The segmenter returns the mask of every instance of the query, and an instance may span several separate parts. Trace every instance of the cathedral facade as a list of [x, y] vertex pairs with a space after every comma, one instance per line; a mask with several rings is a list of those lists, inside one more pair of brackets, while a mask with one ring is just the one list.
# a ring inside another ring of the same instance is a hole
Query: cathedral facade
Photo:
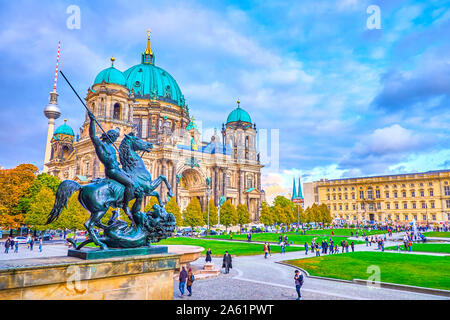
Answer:
[[[209, 199], [213, 199], [217, 207], [222, 197], [237, 205], [246, 203], [253, 221], [258, 221], [261, 203], [264, 199], [264, 193], [261, 188], [261, 167], [256, 140], [257, 130], [249, 115], [240, 105], [239, 100], [236, 108], [230, 113], [220, 132], [215, 131], [209, 142], [201, 141], [201, 135], [175, 79], [166, 71], [155, 65], [155, 57], [152, 51], [149, 36], [146, 49], [141, 56], [141, 62], [123, 72], [115, 68], [113, 57], [111, 67], [101, 71], [96, 77], [85, 98], [85, 102], [104, 130], [117, 129], [121, 135], [116, 143], [118, 147], [124, 134], [133, 132], [141, 138], [153, 143], [154, 147], [150, 153], [144, 153], [142, 158], [153, 179], [161, 175], [166, 176], [172, 186], [177, 202], [181, 209], [185, 208], [193, 197], [197, 197], [204, 211]], [[56, 129], [50, 141], [50, 160], [45, 163], [44, 170], [62, 180], [71, 179], [83, 184], [89, 183], [92, 179], [105, 177], [104, 168], [98, 159], [88, 133], [89, 119], [86, 112], [85, 120], [80, 129], [80, 133], [76, 137], [71, 127], [66, 123]], [[158, 189], [163, 200], [166, 200], [167, 187], [162, 186]], [[96, 127], [97, 134], [101, 134], [101, 129]], [[150, 200], [145, 198], [144, 205]]]

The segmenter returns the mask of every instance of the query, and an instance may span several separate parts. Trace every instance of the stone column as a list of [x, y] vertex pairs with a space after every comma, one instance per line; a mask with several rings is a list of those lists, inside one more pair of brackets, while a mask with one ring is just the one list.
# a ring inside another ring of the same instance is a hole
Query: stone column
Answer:
[[227, 172], [226, 168], [221, 169], [223, 170], [222, 177], [223, 177], [222, 186], [222, 192], [223, 196], [227, 197], [226, 196], [226, 180]]
[[219, 202], [219, 169], [216, 165], [214, 168], [214, 180], [213, 178], [214, 184], [214, 201], [216, 206], [218, 206]]

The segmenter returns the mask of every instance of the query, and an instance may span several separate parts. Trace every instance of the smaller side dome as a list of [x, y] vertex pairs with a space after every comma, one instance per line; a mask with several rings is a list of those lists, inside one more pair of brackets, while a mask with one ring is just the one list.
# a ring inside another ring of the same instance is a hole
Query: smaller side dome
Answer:
[[237, 104], [238, 102], [238, 107], [230, 113], [227, 119], [227, 124], [234, 122], [244, 122], [250, 124], [252, 123], [250, 115], [244, 110], [240, 107], [240, 102], [238, 99]]
[[60, 126], [55, 130], [54, 135], [60, 134], [65, 135], [66, 135], [74, 137], [75, 136], [74, 133], [73, 129], [68, 125], [66, 123], [67, 120], [64, 120], [64, 124]]
[[111, 58], [112, 63], [111, 67], [108, 68], [101, 71], [96, 77], [94, 81], [94, 85], [96, 84], [103, 83], [101, 82], [116, 84], [120, 85], [125, 86], [126, 82], [126, 80], [123, 74], [120, 70], [116, 69], [113, 64], [115, 60], [114, 58]]

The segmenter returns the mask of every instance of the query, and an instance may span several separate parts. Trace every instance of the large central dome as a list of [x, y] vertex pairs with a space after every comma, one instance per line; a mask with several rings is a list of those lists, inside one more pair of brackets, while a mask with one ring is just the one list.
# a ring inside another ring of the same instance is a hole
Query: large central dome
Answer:
[[125, 86], [134, 93], [135, 98], [140, 99], [154, 99], [175, 104], [185, 109], [185, 99], [175, 79], [166, 71], [154, 65], [154, 55], [151, 49], [150, 40], [150, 35], [149, 33], [146, 50], [142, 54], [141, 63], [130, 68], [123, 73], [112, 66], [100, 72], [95, 79], [94, 84], [98, 84], [103, 82], [108, 83], [113, 83]]
[[155, 99], [174, 103], [181, 107], [185, 107], [185, 99], [175, 79], [166, 71], [152, 64], [145, 62], [134, 66], [123, 72], [126, 81], [125, 85], [130, 91], [133, 89], [136, 98], [147, 99]]

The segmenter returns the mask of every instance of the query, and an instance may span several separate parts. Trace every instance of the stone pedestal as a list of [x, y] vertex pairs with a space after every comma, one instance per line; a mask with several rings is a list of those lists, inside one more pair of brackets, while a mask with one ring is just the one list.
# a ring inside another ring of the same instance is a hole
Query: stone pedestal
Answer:
[[72, 257], [62, 257], [16, 260], [11, 260], [4, 263], [0, 269], [0, 300], [46, 300], [59, 299], [82, 300], [123, 300], [127, 299], [150, 300], [173, 300], [173, 282], [174, 270], [179, 268], [181, 254], [151, 254], [153, 255], [132, 256], [93, 260], [82, 260]]

